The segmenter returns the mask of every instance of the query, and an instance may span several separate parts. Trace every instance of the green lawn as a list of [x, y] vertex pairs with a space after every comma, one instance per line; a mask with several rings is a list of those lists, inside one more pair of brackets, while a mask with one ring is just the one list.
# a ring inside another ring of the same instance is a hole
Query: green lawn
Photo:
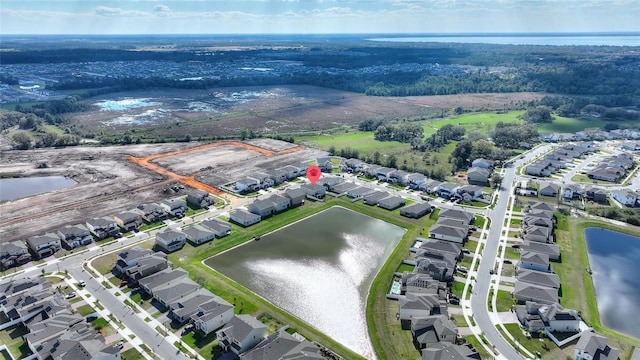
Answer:
[[455, 295], [459, 298], [462, 299], [462, 295], [464, 287], [465, 284], [463, 282], [455, 281], [454, 281], [450, 289], [451, 290], [451, 294]]
[[485, 113], [465, 114], [454, 118], [431, 121], [426, 121], [423, 127], [425, 135], [426, 137], [436, 132], [436, 130], [445, 125], [460, 125], [464, 126], [467, 132], [477, 132], [486, 135], [493, 129], [498, 122], [510, 123], [517, 121], [522, 121], [517, 119], [518, 115], [523, 115], [524, 111], [511, 111], [513, 112], [501, 113], [489, 112]]
[[401, 272], [399, 273], [406, 272], [411, 272], [414, 270], [415, 266], [401, 263], [396, 270], [396, 272]]
[[464, 340], [468, 343], [472, 345], [478, 352], [482, 359], [491, 359], [492, 355], [485, 350], [484, 348], [476, 338], [474, 335], [466, 335], [468, 336], [464, 336]]
[[6, 345], [13, 357], [16, 359], [25, 357], [31, 353], [26, 343], [23, 339], [22, 336], [28, 333], [28, 331], [26, 327], [22, 325], [16, 325], [0, 331], [0, 344]]
[[470, 250], [471, 252], [475, 252], [477, 248], [478, 244], [478, 241], [472, 240], [467, 240], [464, 246], [464, 248]]
[[131, 348], [121, 353], [120, 352], [121, 360], [142, 360], [146, 359], [134, 348]]
[[94, 308], [90, 305], [89, 304], [81, 306], [75, 310], [77, 312], [83, 317], [95, 312]]
[[[554, 116], [555, 119], [550, 123], [538, 124], [538, 132], [567, 132], [574, 133], [589, 128], [603, 128], [606, 124], [611, 122], [598, 119], [582, 120], [579, 119]], [[628, 125], [632, 125], [624, 122], [614, 122], [621, 126]]]
[[295, 142], [324, 150], [328, 150], [331, 145], [338, 149], [343, 149], [348, 147], [354, 150], [358, 150], [362, 153], [374, 153], [376, 150], [382, 153], [392, 153], [404, 151], [411, 149], [409, 144], [393, 141], [375, 141], [373, 132], [364, 132], [356, 131], [354, 132], [336, 133], [336, 134], [312, 136], [302, 136], [295, 139]]
[[503, 312], [510, 311], [515, 302], [511, 295], [508, 291], [500, 290], [499, 290], [497, 295], [496, 302], [496, 307], [498, 312]]

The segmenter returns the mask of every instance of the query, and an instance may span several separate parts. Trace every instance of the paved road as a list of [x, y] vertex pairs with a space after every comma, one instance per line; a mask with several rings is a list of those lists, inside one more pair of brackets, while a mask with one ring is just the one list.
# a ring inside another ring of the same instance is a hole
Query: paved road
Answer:
[[488, 211], [488, 216], [491, 220], [487, 241], [480, 261], [471, 299], [471, 307], [475, 322], [487, 339], [504, 358], [511, 360], [524, 359], [502, 336], [491, 321], [487, 304], [492, 275], [490, 274], [490, 270], [494, 269], [494, 265], [498, 250], [503, 223], [506, 216], [508, 201], [512, 188], [512, 184], [515, 179], [515, 171], [517, 164], [506, 169], [503, 179], [503, 186], [499, 192], [497, 201], [495, 207]]

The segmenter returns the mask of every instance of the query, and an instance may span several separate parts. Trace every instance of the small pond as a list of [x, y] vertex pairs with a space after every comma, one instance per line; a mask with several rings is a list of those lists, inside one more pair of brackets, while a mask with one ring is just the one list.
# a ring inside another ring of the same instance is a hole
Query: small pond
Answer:
[[73, 180], [62, 176], [44, 176], [42, 177], [8, 178], [0, 179], [0, 201], [14, 200], [38, 194], [71, 187], [77, 183]]

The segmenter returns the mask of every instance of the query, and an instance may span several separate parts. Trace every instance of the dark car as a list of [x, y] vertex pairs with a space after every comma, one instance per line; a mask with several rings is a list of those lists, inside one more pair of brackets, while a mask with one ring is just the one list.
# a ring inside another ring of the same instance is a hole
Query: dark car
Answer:
[[449, 301], [449, 303], [454, 305], [458, 305], [460, 304], [460, 300], [456, 298], [450, 298]]

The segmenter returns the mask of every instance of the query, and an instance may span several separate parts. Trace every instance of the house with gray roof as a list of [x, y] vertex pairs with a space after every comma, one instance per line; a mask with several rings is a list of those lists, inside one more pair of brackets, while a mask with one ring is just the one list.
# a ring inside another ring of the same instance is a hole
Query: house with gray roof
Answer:
[[480, 167], [472, 167], [467, 170], [467, 180], [469, 184], [483, 186], [489, 186], [489, 176], [491, 175], [491, 171], [488, 169]]
[[230, 224], [220, 219], [215, 218], [211, 218], [201, 222], [201, 225], [210, 231], [214, 233], [215, 237], [220, 238], [231, 234], [231, 230], [232, 228]]
[[429, 275], [436, 280], [444, 282], [449, 282], [453, 281], [453, 277], [455, 270], [455, 263], [451, 264], [450, 260], [443, 260], [431, 257], [421, 257], [418, 259], [416, 259], [417, 263], [414, 271], [417, 273], [425, 274]]
[[124, 274], [128, 268], [136, 265], [140, 259], [146, 256], [153, 254], [153, 250], [143, 248], [139, 246], [135, 246], [133, 247], [122, 251], [117, 254], [116, 261], [114, 265], [114, 271], [118, 274]]
[[121, 234], [117, 224], [112, 218], [106, 217], [102, 217], [100, 218], [91, 218], [86, 221], [86, 225], [90, 232], [94, 235], [99, 239], [104, 239], [110, 237], [118, 236], [118, 234]]
[[404, 207], [400, 211], [400, 215], [403, 216], [413, 218], [420, 218], [425, 215], [431, 213], [432, 209], [431, 205], [427, 202], [421, 203], [417, 202]]
[[628, 189], [622, 189], [620, 190], [615, 190], [611, 192], [611, 197], [620, 203], [627, 206], [631, 207], [635, 207], [637, 203], [640, 198], [640, 194], [635, 191]]
[[239, 355], [239, 360], [269, 360], [276, 359], [325, 360], [326, 358], [322, 352], [322, 349], [317, 345], [306, 340], [297, 338], [281, 329], [268, 336], [252, 349]]
[[548, 255], [534, 252], [525, 251], [521, 253], [521, 258], [518, 264], [519, 268], [524, 269], [534, 270], [535, 271], [548, 272], [550, 268], [549, 259]]
[[553, 229], [554, 225], [553, 219], [549, 219], [545, 217], [539, 217], [528, 214], [524, 216], [522, 223], [525, 227], [532, 226], [544, 227], [548, 228]]
[[531, 225], [524, 225], [522, 229], [522, 236], [523, 240], [545, 243], [553, 243], [553, 236], [552, 234], [553, 228], [543, 226]]
[[376, 171], [376, 176], [379, 181], [388, 181], [388, 180], [393, 172], [397, 170], [393, 168], [384, 167], [380, 168]]
[[620, 353], [619, 349], [609, 346], [607, 338], [591, 332], [583, 332], [574, 350], [574, 360], [615, 360], [619, 359]]
[[357, 173], [359, 172], [363, 169], [366, 164], [360, 160], [353, 158], [349, 158], [351, 159], [344, 160], [343, 163], [344, 167], [348, 173], [349, 172]]
[[137, 212], [143, 220], [149, 223], [155, 223], [167, 219], [169, 216], [163, 207], [155, 203], [149, 203], [145, 204], [141, 204], [132, 210], [133, 212]]
[[607, 194], [604, 188], [591, 185], [587, 185], [584, 190], [584, 196], [587, 200], [597, 202], [597, 203], [608, 204]]
[[352, 199], [360, 199], [367, 195], [368, 194], [373, 193], [371, 192], [375, 191], [369, 188], [360, 186], [356, 186], [356, 187], [351, 189], [346, 192], [347, 196]]
[[170, 283], [163, 286], [157, 287], [153, 290], [153, 298], [165, 308], [168, 308], [171, 304], [187, 297], [191, 294], [195, 292], [202, 287], [187, 277], [178, 282]]
[[160, 252], [155, 252], [153, 253], [138, 259], [135, 265], [126, 268], [123, 274], [128, 278], [134, 281], [138, 281], [140, 279], [168, 268], [170, 263], [167, 258], [167, 254]]
[[69, 249], [73, 249], [77, 247], [87, 245], [93, 243], [93, 238], [88, 228], [80, 224], [75, 225], [66, 225], [58, 229], [57, 234], [61, 241], [62, 245]]
[[428, 194], [432, 194], [437, 193], [438, 190], [440, 186], [443, 182], [431, 179], [426, 179], [428, 180], [418, 186], [418, 190], [427, 192]]
[[198, 224], [193, 225], [188, 227], [182, 230], [186, 237], [187, 241], [188, 241], [195, 246], [211, 241], [215, 238], [216, 234], [212, 231], [206, 227]]
[[181, 282], [188, 278], [188, 273], [184, 270], [180, 268], [175, 269], [166, 269], [152, 275], [147, 276], [139, 280], [138, 284], [141, 290], [153, 296], [154, 291], [164, 286]]
[[375, 191], [365, 196], [363, 199], [364, 204], [371, 205], [377, 205], [379, 200], [381, 200], [391, 195], [387, 192], [383, 191]]
[[378, 201], [378, 206], [387, 210], [393, 210], [404, 205], [405, 201], [402, 197], [398, 196], [393, 196], [393, 195], [382, 199]]
[[521, 268], [516, 272], [516, 278], [518, 281], [522, 281], [533, 284], [552, 288], [559, 289], [560, 287], [560, 282], [558, 274], [537, 271]]
[[480, 186], [474, 185], [464, 185], [457, 188], [457, 193], [461, 195], [465, 194], [469, 194], [472, 198], [478, 198], [482, 196], [483, 192], [482, 188]]
[[423, 259], [426, 258], [438, 261], [442, 261], [454, 268], [459, 259], [457, 254], [452, 253], [444, 251], [433, 249], [417, 249], [417, 250], [413, 258], [418, 262]]
[[426, 183], [429, 179], [425, 176], [421, 174], [415, 173], [413, 173], [408, 176], [409, 184], [408, 184], [410, 188], [415, 190], [420, 188], [421, 185]]
[[191, 316], [191, 318], [195, 325], [196, 330], [199, 331], [206, 336], [219, 329], [230, 321], [234, 315], [234, 306], [223, 299], [215, 296], [211, 299], [198, 305], [197, 311]]
[[[425, 293], [437, 294], [441, 290], [446, 291], [447, 285], [446, 283], [435, 279], [428, 274], [404, 271], [400, 277], [401, 289], [401, 294], [414, 293]], [[434, 291], [423, 291], [419, 289], [431, 289]]]
[[306, 192], [300, 188], [295, 188], [297, 189], [288, 189], [283, 192], [283, 196], [289, 198], [291, 203], [291, 207], [295, 207], [304, 204], [304, 200], [306, 196]]
[[443, 342], [442, 342], [422, 350], [422, 355], [421, 360], [480, 360], [481, 358], [478, 352], [470, 345], [459, 345]]
[[29, 248], [36, 257], [36, 258], [41, 259], [50, 256], [54, 254], [61, 249], [61, 243], [60, 239], [56, 234], [52, 233], [45, 233], [47, 234], [36, 236], [29, 237], [26, 242]]
[[531, 301], [543, 304], [553, 304], [558, 302], [558, 290], [556, 289], [532, 284], [520, 281], [516, 281], [514, 290], [513, 295], [518, 301], [523, 303], [527, 301]]
[[176, 198], [164, 199], [160, 202], [160, 206], [164, 208], [166, 212], [175, 217], [180, 218], [184, 217], [187, 211], [187, 202], [183, 198], [177, 197]]
[[170, 304], [168, 317], [180, 324], [182, 324], [191, 319], [191, 317], [198, 312], [199, 306], [215, 298], [217, 296], [204, 288], [200, 288], [194, 292]]
[[31, 261], [31, 255], [26, 245], [23, 241], [14, 241], [0, 244], [0, 269], [5, 270], [15, 266], [19, 266]]
[[415, 317], [411, 318], [411, 331], [413, 336], [414, 342], [419, 349], [427, 348], [441, 342], [445, 342], [454, 344], [456, 342], [458, 335], [457, 329], [455, 325], [448, 317], [448, 315], [431, 315], [433, 316], [419, 317]]
[[471, 166], [473, 167], [477, 167], [487, 169], [489, 170], [493, 168], [493, 161], [486, 159], [482, 158], [478, 158], [474, 160], [473, 159]]
[[318, 184], [304, 184], [300, 186], [300, 189], [306, 193], [306, 196], [311, 198], [312, 199], [322, 199], [325, 197], [326, 193], [326, 187]]
[[193, 208], [197, 209], [204, 208], [206, 209], [215, 204], [215, 199], [211, 198], [209, 193], [205, 191], [197, 189], [195, 189], [188, 192], [186, 200], [187, 201], [187, 205]]
[[425, 317], [433, 315], [447, 314], [447, 305], [445, 300], [440, 299], [437, 294], [416, 294], [407, 292], [407, 294], [399, 298], [399, 318], [403, 324], [404, 328], [409, 328], [411, 319], [416, 318]]
[[329, 191], [333, 192], [339, 196], [345, 195], [350, 191], [354, 189], [359, 187], [359, 186], [352, 182], [342, 182], [340, 183], [329, 187]]
[[[260, 188], [260, 182], [258, 179], [251, 177], [246, 177], [235, 181], [234, 185], [233, 190], [238, 193], [247, 193], [251, 192], [256, 191]], [[291, 179], [295, 177], [289, 177], [289, 172], [286, 171], [286, 169], [281, 169], [285, 174], [287, 179]]]
[[525, 240], [520, 246], [520, 252], [535, 252], [548, 255], [549, 256], [549, 260], [554, 261], [559, 261], [561, 256], [559, 246], [554, 244], [550, 244], [535, 242], [527, 241]]
[[156, 233], [155, 240], [155, 246], [158, 248], [167, 252], [173, 252], [182, 249], [182, 248], [186, 242], [186, 235], [183, 231], [168, 228], [164, 230]]
[[472, 213], [461, 210], [455, 209], [442, 209], [439, 214], [437, 218], [451, 218], [465, 221], [469, 224], [473, 223], [475, 219], [474, 215]]
[[548, 182], [541, 182], [540, 185], [539, 191], [540, 195], [546, 196], [555, 197], [558, 195], [559, 190], [559, 186], [556, 184]]
[[137, 231], [140, 226], [142, 225], [142, 221], [140, 215], [136, 212], [130, 211], [126, 211], [117, 214], [113, 216], [114, 220], [119, 227], [125, 231]]
[[267, 336], [267, 326], [253, 317], [248, 315], [236, 315], [221, 329], [216, 332], [219, 346], [225, 351], [230, 351], [238, 355], [247, 351], [253, 348]]
[[458, 259], [463, 259], [462, 245], [454, 242], [433, 239], [417, 238], [416, 240], [421, 242], [420, 249], [431, 250], [437, 250], [442, 252], [446, 252], [454, 254]]
[[290, 208], [291, 202], [289, 198], [276, 194], [274, 194], [265, 199], [259, 199], [248, 205], [247, 207], [250, 212], [261, 216], [261, 219], [263, 219]]
[[429, 238], [450, 241], [462, 244], [468, 235], [468, 231], [463, 230], [463, 229], [446, 225], [442, 225], [434, 224], [429, 230]]
[[405, 186], [409, 185], [409, 173], [403, 170], [397, 170], [389, 174], [388, 182], [393, 183], [400, 185]]
[[444, 198], [448, 198], [455, 194], [456, 193], [458, 188], [459, 188], [459, 185], [452, 183], [448, 182], [444, 182], [439, 184], [437, 188], [437, 192], [439, 196]]
[[238, 208], [230, 211], [230, 220], [242, 226], [246, 227], [252, 225], [261, 221], [261, 216], [257, 214], [252, 213], [242, 208]]

